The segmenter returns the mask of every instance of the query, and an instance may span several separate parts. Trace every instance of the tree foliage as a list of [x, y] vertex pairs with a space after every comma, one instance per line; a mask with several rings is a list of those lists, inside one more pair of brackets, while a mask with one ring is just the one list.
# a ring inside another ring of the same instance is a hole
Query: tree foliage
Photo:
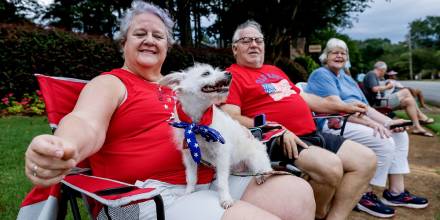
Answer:
[[[350, 26], [350, 12], [362, 12], [372, 0], [329, 0], [325, 1], [315, 0], [205, 0], [197, 1], [179, 0], [151, 1], [168, 10], [177, 21], [177, 36], [182, 46], [203, 47], [210, 43], [209, 39], [223, 47], [227, 46], [231, 41], [232, 33], [237, 25], [249, 19], [253, 19], [262, 24], [268, 42], [270, 42], [269, 55], [275, 57], [288, 52], [290, 42], [292, 38], [309, 36], [319, 29], [331, 26]], [[92, 34], [103, 34], [111, 37], [117, 29], [117, 22], [124, 10], [129, 7], [131, 1], [111, 0], [55, 0], [43, 17], [49, 20], [52, 25], [74, 31]], [[216, 19], [211, 21], [212, 25], [206, 26], [201, 22], [209, 17]]]
[[413, 43], [416, 47], [423, 47], [427, 48], [440, 49], [440, 16], [428, 16], [424, 19], [418, 19], [410, 23], [410, 33], [411, 39]]

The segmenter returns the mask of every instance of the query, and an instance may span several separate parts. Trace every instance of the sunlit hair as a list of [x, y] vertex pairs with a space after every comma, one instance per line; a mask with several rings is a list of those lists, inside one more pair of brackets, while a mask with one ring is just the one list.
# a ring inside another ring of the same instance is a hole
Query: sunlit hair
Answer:
[[122, 18], [120, 22], [120, 32], [116, 38], [121, 44], [124, 44], [127, 38], [127, 34], [129, 27], [130, 27], [135, 16], [145, 13], [150, 13], [155, 15], [161, 19], [165, 26], [167, 30], [167, 38], [168, 46], [171, 46], [174, 42], [172, 35], [173, 31], [174, 22], [171, 17], [167, 11], [153, 4], [137, 0], [136, 0], [131, 3], [131, 8], [128, 9], [126, 13]]
[[325, 48], [324, 48], [323, 52], [319, 57], [320, 62], [324, 65], [327, 64], [328, 54], [337, 48], [339, 48], [345, 50], [347, 55], [347, 62], [349, 59], [349, 53], [348, 48], [345, 42], [339, 39], [335, 38], [331, 38], [327, 43]]
[[234, 32], [232, 39], [232, 43], [236, 42], [240, 37], [240, 31], [244, 29], [249, 27], [253, 28], [263, 35], [260, 24], [253, 20], [247, 20], [247, 21], [237, 26], [236, 30]]
[[386, 70], [387, 68], [387, 66], [385, 62], [381, 61], [377, 61], [374, 65], [374, 69], [381, 69]]

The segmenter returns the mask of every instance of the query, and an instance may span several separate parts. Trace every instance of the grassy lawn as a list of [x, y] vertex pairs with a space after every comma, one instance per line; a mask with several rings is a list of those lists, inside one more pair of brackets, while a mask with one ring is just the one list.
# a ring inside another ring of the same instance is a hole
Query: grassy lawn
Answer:
[[32, 186], [25, 176], [24, 171], [24, 153], [31, 140], [35, 135], [45, 133], [50, 133], [50, 129], [48, 125], [45, 117], [21, 117], [17, 116], [13, 117], [0, 118], [0, 146], [1, 155], [0, 158], [0, 186], [0, 219], [16, 219], [20, 203]]

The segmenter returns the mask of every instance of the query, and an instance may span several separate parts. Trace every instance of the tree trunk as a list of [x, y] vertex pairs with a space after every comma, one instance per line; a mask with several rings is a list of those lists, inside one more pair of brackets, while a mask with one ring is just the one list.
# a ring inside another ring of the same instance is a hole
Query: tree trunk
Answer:
[[178, 10], [176, 12], [180, 38], [181, 46], [188, 47], [192, 47], [192, 34], [190, 20], [190, 1], [188, 0], [177, 0], [177, 6]]

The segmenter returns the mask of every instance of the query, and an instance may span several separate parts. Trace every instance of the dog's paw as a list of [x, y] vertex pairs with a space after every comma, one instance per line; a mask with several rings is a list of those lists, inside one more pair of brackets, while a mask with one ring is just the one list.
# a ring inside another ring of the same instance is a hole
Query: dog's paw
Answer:
[[232, 199], [227, 199], [225, 200], [221, 200], [220, 203], [221, 207], [225, 208], [223, 209], [227, 209], [231, 207], [232, 207], [232, 206], [234, 202], [234, 200]]
[[259, 185], [264, 183], [268, 177], [269, 176], [264, 175], [260, 175], [255, 177], [256, 181], [257, 184]]

